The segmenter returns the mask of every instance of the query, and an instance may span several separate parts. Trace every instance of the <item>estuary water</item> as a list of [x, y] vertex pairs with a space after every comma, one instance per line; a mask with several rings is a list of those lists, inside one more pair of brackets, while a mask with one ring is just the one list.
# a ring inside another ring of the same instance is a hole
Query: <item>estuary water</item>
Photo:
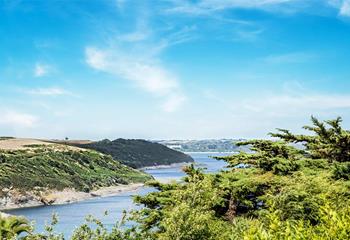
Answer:
[[[58, 215], [59, 221], [55, 228], [56, 232], [62, 233], [67, 237], [69, 237], [77, 226], [81, 225], [84, 221], [86, 216], [91, 215], [101, 220], [108, 228], [112, 228], [116, 222], [120, 220], [122, 216], [123, 210], [129, 211], [138, 207], [133, 203], [132, 198], [135, 195], [143, 195], [155, 190], [149, 187], [142, 187], [134, 191], [124, 192], [114, 196], [95, 198], [71, 204], [38, 207], [21, 209], [8, 211], [8, 213], [15, 215], [22, 215], [35, 222], [36, 232], [43, 232], [45, 224], [49, 223], [54, 213]], [[188, 153], [195, 161], [195, 165], [198, 167], [205, 168], [207, 172], [217, 172], [225, 167], [225, 162], [213, 159], [209, 156], [226, 156], [232, 153]], [[162, 168], [152, 169], [146, 169], [145, 171], [152, 175], [157, 180], [164, 182], [171, 180], [179, 180], [185, 175], [181, 170], [183, 165], [179, 164]]]

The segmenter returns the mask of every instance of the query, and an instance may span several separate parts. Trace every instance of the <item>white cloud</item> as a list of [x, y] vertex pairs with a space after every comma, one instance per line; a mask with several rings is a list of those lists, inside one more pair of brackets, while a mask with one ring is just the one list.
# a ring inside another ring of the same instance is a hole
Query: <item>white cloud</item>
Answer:
[[261, 29], [248, 30], [250, 29], [238, 29], [236, 33], [236, 36], [238, 36], [233, 39], [235, 40], [244, 41], [248, 41], [252, 42], [258, 39], [258, 36], [264, 32], [264, 29], [260, 28]]
[[291, 91], [289, 88], [288, 91], [280, 94], [253, 96], [255, 97], [250, 96], [246, 98], [232, 99], [225, 98], [212, 91], [207, 90], [203, 93], [205, 97], [219, 103], [223, 106], [231, 111], [235, 115], [255, 117], [259, 116], [270, 117], [287, 117], [308, 115], [320, 113], [329, 113], [338, 109], [346, 109], [350, 110], [350, 95], [331, 95], [311, 93], [304, 89], [300, 90], [299, 93]]
[[145, 40], [147, 38], [148, 34], [146, 31], [140, 31], [142, 30], [138, 31], [137, 31], [126, 34], [119, 37], [119, 40], [129, 42], [135, 42]]
[[[152, 18], [154, 13], [142, 7], [136, 9], [138, 18], [134, 19], [135, 27], [126, 32], [112, 31], [106, 41], [107, 47], [103, 47], [87, 46], [85, 50], [85, 59], [87, 64], [91, 67], [95, 69], [129, 81], [138, 88], [151, 94], [161, 101], [160, 107], [167, 112], [173, 112], [180, 108], [185, 101], [186, 97], [181, 88], [179, 78], [165, 66], [160, 56], [164, 50], [178, 44], [190, 41], [196, 38], [196, 34], [197, 27], [194, 25], [180, 25], [165, 21], [162, 25], [152, 26]], [[120, 0], [116, 2], [119, 9], [126, 7], [127, 1]]]
[[161, 49], [169, 47], [175, 45], [191, 41], [197, 38], [195, 33], [197, 29], [197, 27], [196, 25], [192, 25], [188, 26], [186, 25], [181, 29], [170, 34], [166, 37], [161, 39], [161, 41], [158, 47], [161, 51]]
[[200, 0], [195, 2], [191, 2], [183, 0], [172, 0], [173, 6], [165, 11], [169, 13], [179, 13], [191, 15], [212, 15], [221, 11], [232, 9], [257, 9], [271, 12], [291, 14], [299, 12], [306, 12], [317, 15], [319, 14], [323, 15], [325, 13], [324, 9], [336, 9], [339, 11], [339, 15], [350, 17], [350, 0]]
[[126, 0], [116, 0], [116, 4], [118, 8], [118, 9], [122, 10], [124, 7], [124, 3], [125, 5]]
[[170, 112], [178, 109], [185, 98], [181, 92], [178, 80], [175, 76], [161, 65], [157, 59], [132, 54], [131, 52], [127, 53], [116, 47], [111, 49], [103, 50], [92, 47], [88, 47], [86, 50], [86, 62], [93, 68], [122, 78], [131, 81], [136, 86], [152, 94], [157, 97], [162, 98], [165, 102], [163, 106], [163, 109]]
[[199, 3], [202, 8], [218, 10], [228, 8], [235, 8], [239, 7], [244, 8], [257, 8], [267, 6], [275, 5], [279, 5], [293, 2], [297, 2], [299, 0], [252, 0], [248, 1], [244, 0], [203, 0]]
[[117, 37], [117, 38], [119, 41], [130, 42], [137, 42], [145, 40], [151, 35], [152, 31], [148, 28], [147, 23], [147, 22], [145, 19], [145, 17], [140, 17], [137, 21], [136, 26], [136, 30], [133, 31], [128, 33], [123, 34]]
[[167, 10], [169, 11], [166, 12], [181, 13], [196, 15], [206, 15], [211, 13], [228, 9], [239, 8], [252, 8], [267, 9], [265, 10], [271, 9], [271, 7], [281, 6], [286, 5], [292, 3], [297, 3], [301, 0], [248, 0], [250, 1], [244, 0], [201, 0], [194, 3], [188, 3], [190, 2], [179, 0], [181, 1], [174, 1], [176, 6]]
[[263, 59], [264, 62], [269, 63], [275, 64], [284, 63], [303, 63], [311, 61], [317, 59], [317, 57], [315, 54], [300, 52], [293, 52], [295, 53], [290, 53], [279, 55], [271, 55], [264, 58]]
[[350, 96], [344, 95], [330, 95], [313, 94], [309, 95], [294, 95], [296, 96], [288, 95], [284, 95], [265, 97], [260, 98], [262, 99], [247, 100], [241, 103], [241, 106], [245, 109], [257, 113], [271, 114], [276, 115], [283, 116], [287, 116], [291, 114], [296, 114], [306, 112], [313, 113], [311, 112], [327, 111], [331, 109], [350, 108]]
[[[301, 133], [301, 126], [309, 123], [308, 119], [313, 115], [322, 119], [333, 119], [340, 115], [346, 119], [350, 118], [350, 95], [344, 95], [336, 94], [334, 95], [311, 92], [304, 89], [299, 93], [291, 91], [269, 94], [260, 94], [241, 96], [225, 96], [212, 90], [208, 90], [202, 93], [207, 100], [203, 99], [204, 104], [212, 107], [213, 124], [207, 123], [213, 131], [212, 136], [221, 137], [232, 137], [255, 138], [266, 137], [268, 132], [274, 131], [275, 127], [290, 129]], [[208, 116], [204, 120], [208, 121]], [[223, 129], [219, 128], [224, 125]], [[216, 115], [221, 116], [216, 118]], [[349, 125], [345, 122], [344, 124]]]
[[27, 90], [23, 91], [29, 94], [35, 95], [52, 96], [69, 95], [73, 95], [72, 93], [61, 88], [53, 87], [51, 88], [39, 88]]
[[344, 0], [340, 8], [340, 15], [347, 17], [350, 17], [350, 0]]
[[177, 110], [186, 100], [186, 98], [184, 95], [180, 94], [172, 94], [168, 96], [162, 106], [162, 109], [166, 112], [173, 112]]
[[38, 120], [39, 119], [35, 116], [29, 114], [17, 112], [15, 111], [5, 111], [5, 113], [1, 116], [0, 121], [0, 125], [11, 126], [9, 127], [18, 128], [30, 128], [34, 127]]
[[107, 52], [101, 51], [97, 49], [91, 47], [87, 47], [85, 52], [86, 56], [86, 61], [88, 64], [90, 66], [96, 69], [101, 70], [105, 70], [107, 67], [108, 69], [108, 63], [106, 60], [107, 56]]
[[46, 76], [49, 72], [51, 68], [50, 66], [42, 63], [36, 63], [34, 69], [34, 76], [37, 77], [41, 77]]

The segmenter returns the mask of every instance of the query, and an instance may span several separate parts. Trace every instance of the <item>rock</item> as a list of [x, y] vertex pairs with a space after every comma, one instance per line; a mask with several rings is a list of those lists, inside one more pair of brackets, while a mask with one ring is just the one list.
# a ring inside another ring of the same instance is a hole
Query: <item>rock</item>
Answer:
[[95, 193], [91, 192], [90, 195], [93, 197], [100, 197], [102, 195]]
[[0, 218], [5, 218], [10, 217], [10, 215], [5, 213], [0, 212]]
[[45, 205], [52, 205], [56, 200], [56, 198], [53, 198], [49, 196], [47, 197], [43, 197], [39, 200]]
[[29, 196], [20, 196], [18, 197], [14, 200], [15, 204], [24, 204], [28, 202], [33, 200], [33, 196], [27, 195]]

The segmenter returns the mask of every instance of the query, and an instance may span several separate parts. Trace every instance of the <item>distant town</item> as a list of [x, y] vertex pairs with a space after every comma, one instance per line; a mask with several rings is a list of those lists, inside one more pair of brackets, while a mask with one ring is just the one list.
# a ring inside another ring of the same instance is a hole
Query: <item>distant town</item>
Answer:
[[242, 148], [244, 147], [240, 147], [236, 145], [236, 143], [245, 140], [243, 139], [208, 139], [204, 140], [161, 140], [153, 141], [162, 144], [168, 147], [179, 151], [186, 152], [238, 152], [245, 149]]

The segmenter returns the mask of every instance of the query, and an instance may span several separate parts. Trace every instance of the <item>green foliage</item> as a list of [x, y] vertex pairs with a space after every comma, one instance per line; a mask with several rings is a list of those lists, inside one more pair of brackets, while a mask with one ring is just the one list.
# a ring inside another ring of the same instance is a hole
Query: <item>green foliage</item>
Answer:
[[217, 157], [218, 160], [224, 160], [228, 162], [230, 167], [234, 167], [238, 164], [242, 163], [255, 166], [262, 169], [266, 171], [272, 171], [276, 174], [286, 175], [290, 173], [299, 169], [300, 165], [297, 161], [304, 158], [304, 151], [296, 149], [293, 147], [288, 145], [284, 142], [279, 141], [275, 142], [267, 140], [252, 140], [238, 143], [237, 145], [242, 146], [250, 146], [250, 149], [254, 152], [250, 153], [240, 152], [239, 154], [226, 157]]
[[29, 221], [24, 218], [20, 217], [16, 217], [12, 216], [8, 217], [1, 217], [0, 215], [0, 239], [16, 239], [17, 236], [23, 233], [30, 233], [32, 230], [31, 225], [30, 227]]
[[338, 163], [334, 164], [333, 175], [333, 176], [335, 179], [339, 179], [350, 180], [350, 162], [345, 162], [347, 163]]
[[[75, 229], [70, 239], [73, 240], [146, 240], [151, 239], [144, 234], [138, 233], [133, 226], [130, 229], [122, 228], [126, 221], [126, 212], [124, 212], [124, 217], [118, 222], [113, 226], [111, 230], [108, 230], [104, 224], [98, 219], [92, 216], [87, 216], [85, 223]], [[58, 222], [58, 219], [56, 215], [53, 215], [51, 223], [45, 227], [45, 232], [41, 233], [35, 233], [31, 231], [23, 237], [26, 240], [65, 240], [63, 234], [55, 233], [54, 229]]]
[[346, 207], [340, 211], [335, 211], [334, 208], [327, 204], [324, 206], [320, 207], [320, 222], [316, 225], [311, 225], [310, 223], [301, 220], [297, 221], [293, 221], [289, 220], [285, 221], [280, 218], [278, 212], [272, 212], [267, 215], [263, 221], [256, 221], [251, 223], [247, 231], [243, 233], [243, 239], [256, 240], [268, 240], [297, 239], [304, 240], [302, 239], [324, 240], [324, 239], [335, 240], [349, 239], [350, 235], [350, 208]]
[[290, 131], [283, 129], [278, 129], [280, 133], [271, 134], [271, 136], [280, 138], [288, 142], [301, 143], [305, 145], [307, 150], [313, 158], [327, 159], [330, 161], [346, 162], [350, 161], [350, 131], [342, 129], [341, 124], [342, 120], [339, 116], [336, 120], [330, 120], [322, 122], [314, 117], [311, 118], [313, 126], [304, 126], [304, 129], [311, 131], [315, 135], [293, 135]]
[[0, 141], [3, 140], [15, 139], [13, 138], [15, 137], [4, 136], [0, 136]]
[[201, 205], [191, 206], [185, 203], [181, 203], [178, 205], [173, 207], [173, 209], [166, 213], [167, 217], [162, 224], [164, 231], [154, 236], [156, 239], [171, 240], [175, 239], [180, 240], [192, 240], [199, 239], [197, 240], [206, 239], [227, 239], [228, 235], [226, 233], [227, 223], [214, 217], [213, 213], [204, 208], [202, 210]]
[[[158, 190], [143, 196], [138, 196], [133, 200], [144, 207], [139, 210], [133, 211], [128, 219], [138, 224], [130, 228], [122, 227], [119, 223], [111, 231], [107, 231], [103, 224], [96, 219], [92, 219], [95, 229], [88, 224], [81, 225], [74, 233], [72, 239], [128, 239], [139, 240], [143, 239], [180, 240], [220, 239], [244, 240], [257, 239], [261, 240], [328, 239], [337, 240], [350, 239], [350, 194], [349, 167], [347, 156], [350, 147], [347, 138], [348, 131], [341, 129], [339, 125], [340, 119], [325, 122], [332, 127], [328, 129], [321, 123], [313, 117], [314, 128], [307, 127], [317, 134], [311, 136], [293, 135], [288, 131], [282, 130], [283, 135], [273, 135], [281, 137], [283, 141], [254, 140], [240, 143], [240, 145], [250, 146], [251, 152], [247, 153], [240, 153], [232, 156], [216, 158], [228, 162], [228, 170], [223, 170], [215, 174], [207, 174], [191, 165], [184, 169], [186, 176], [181, 182], [161, 183], [154, 181], [147, 183]], [[299, 150], [289, 142], [305, 142], [306, 149]], [[249, 164], [250, 168], [240, 169], [234, 167], [241, 163]]]
[[[318, 125], [314, 129], [318, 135], [297, 137], [286, 131], [290, 139], [281, 135], [282, 141], [256, 140], [241, 142], [237, 145], [250, 146], [251, 152], [243, 152], [227, 157], [220, 157], [216, 159], [226, 161], [230, 169], [216, 174], [205, 174], [192, 166], [185, 169], [187, 175], [182, 183], [174, 184], [151, 184], [158, 186], [158, 192], [154, 192], [142, 197], [136, 197], [136, 202], [145, 206], [142, 210], [135, 212], [132, 219], [139, 223], [139, 231], [152, 235], [152, 239], [326, 239], [350, 239], [350, 226], [341, 222], [347, 220], [348, 216], [341, 213], [345, 207], [349, 211], [349, 183], [343, 180], [348, 180], [349, 165], [340, 162], [344, 162], [346, 150], [349, 146], [346, 139], [347, 131], [341, 129], [338, 125], [340, 121], [327, 121], [332, 129], [321, 129], [321, 124], [313, 118], [313, 122]], [[297, 148], [289, 143], [291, 138], [303, 139], [306, 145], [306, 149]], [[248, 164], [251, 168], [241, 169], [235, 169], [236, 164]], [[330, 211], [334, 217], [328, 218]]]
[[149, 166], [166, 165], [176, 163], [189, 162], [193, 162], [193, 159], [189, 156], [183, 153], [169, 148], [163, 145], [143, 140], [136, 140], [117, 139], [113, 141], [106, 139], [104, 140], [87, 144], [73, 144], [76, 146], [95, 150], [105, 154], [109, 154], [115, 159], [128, 166], [135, 168], [140, 168]]
[[95, 188], [120, 184], [125, 184], [133, 182], [144, 182], [151, 179], [149, 175], [121, 164], [110, 157], [93, 151], [83, 150], [72, 150], [68, 148], [63, 150], [58, 150], [52, 147], [35, 147], [37, 148], [26, 150], [8, 151], [0, 150], [0, 188], [13, 188], [21, 190], [32, 190], [36, 187], [48, 188], [53, 189], [73, 188], [80, 191], [89, 191]]

